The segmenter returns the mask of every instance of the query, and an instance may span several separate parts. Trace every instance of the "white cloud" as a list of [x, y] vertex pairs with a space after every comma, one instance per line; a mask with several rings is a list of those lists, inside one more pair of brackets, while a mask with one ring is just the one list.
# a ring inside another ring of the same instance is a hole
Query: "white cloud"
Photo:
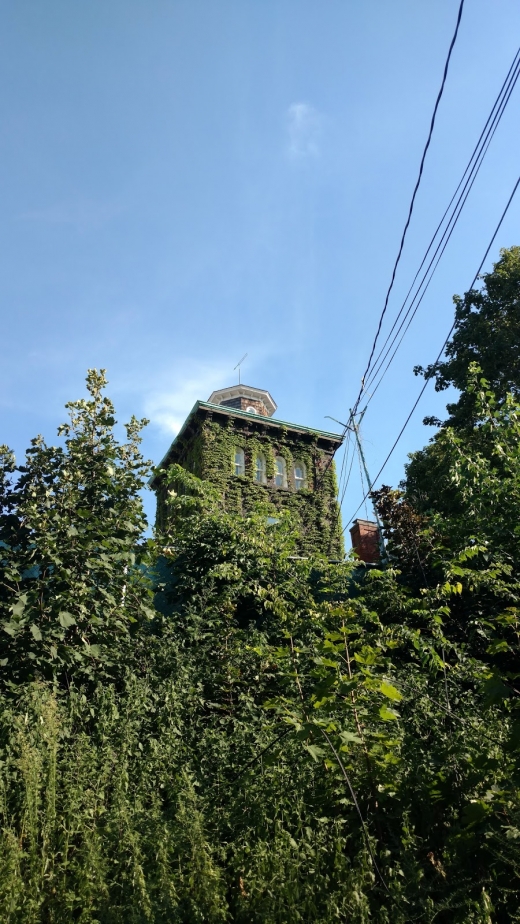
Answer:
[[303, 102], [296, 102], [289, 106], [286, 114], [288, 139], [287, 150], [290, 157], [297, 158], [312, 157], [319, 155], [319, 139], [321, 131], [321, 118], [319, 112], [312, 106]]
[[188, 414], [197, 400], [207, 400], [212, 391], [229, 383], [230, 377], [230, 370], [227, 363], [226, 366], [204, 366], [188, 374], [180, 375], [171, 383], [155, 389], [149, 393], [144, 402], [144, 412], [153, 425], [157, 426], [162, 431], [171, 435], [178, 433]]

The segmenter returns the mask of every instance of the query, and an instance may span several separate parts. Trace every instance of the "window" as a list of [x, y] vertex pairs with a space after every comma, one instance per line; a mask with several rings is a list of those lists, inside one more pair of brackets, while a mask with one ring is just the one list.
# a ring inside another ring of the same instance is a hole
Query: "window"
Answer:
[[234, 472], [236, 476], [244, 475], [245, 471], [245, 464], [244, 451], [241, 449], [236, 449], [234, 456]]
[[256, 482], [260, 484], [266, 484], [266, 463], [265, 458], [261, 455], [257, 455], [255, 459], [255, 472], [254, 477]]
[[252, 406], [247, 406], [246, 411], [250, 413], [257, 414], [258, 414], [258, 411]]
[[278, 456], [275, 459], [275, 471], [274, 482], [276, 486], [281, 487], [287, 487], [286, 465], [285, 461], [282, 457]]
[[305, 467], [303, 463], [297, 462], [294, 467], [294, 480], [295, 488], [297, 491], [305, 488], [306, 484], [306, 474]]

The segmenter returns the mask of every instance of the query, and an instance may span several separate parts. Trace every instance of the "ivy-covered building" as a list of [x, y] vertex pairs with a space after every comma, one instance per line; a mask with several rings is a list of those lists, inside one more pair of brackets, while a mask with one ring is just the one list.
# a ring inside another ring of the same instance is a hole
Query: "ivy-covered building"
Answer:
[[[333, 455], [343, 439], [341, 435], [275, 419], [276, 405], [268, 391], [241, 384], [213, 392], [208, 401], [197, 401], [158, 468], [163, 470], [175, 462], [192, 473], [220, 487], [228, 511], [243, 515], [259, 500], [269, 500], [275, 509], [289, 508], [295, 515], [300, 526], [300, 548], [302, 553], [319, 552], [331, 558], [343, 557], [343, 542]], [[159, 474], [150, 482], [157, 495], [157, 520], [160, 527], [166, 515], [165, 489]]]

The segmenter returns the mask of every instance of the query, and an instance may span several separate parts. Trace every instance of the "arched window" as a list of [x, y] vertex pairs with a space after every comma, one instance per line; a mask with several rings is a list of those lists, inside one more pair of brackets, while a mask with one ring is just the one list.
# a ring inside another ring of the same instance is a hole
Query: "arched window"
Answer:
[[247, 406], [246, 409], [247, 412], [252, 413], [256, 415], [258, 414], [258, 412], [255, 407], [251, 406]]
[[240, 475], [244, 475], [245, 471], [245, 462], [244, 451], [241, 449], [236, 449], [234, 455], [234, 474], [238, 476]]
[[297, 491], [302, 489], [306, 487], [306, 472], [304, 464], [300, 462], [296, 462], [294, 469], [294, 480], [295, 488]]
[[255, 459], [255, 470], [254, 474], [255, 482], [262, 484], [266, 484], [266, 462], [265, 458], [261, 455], [257, 455]]
[[287, 487], [286, 463], [283, 457], [277, 456], [275, 459], [275, 471], [274, 482], [276, 486], [281, 487]]

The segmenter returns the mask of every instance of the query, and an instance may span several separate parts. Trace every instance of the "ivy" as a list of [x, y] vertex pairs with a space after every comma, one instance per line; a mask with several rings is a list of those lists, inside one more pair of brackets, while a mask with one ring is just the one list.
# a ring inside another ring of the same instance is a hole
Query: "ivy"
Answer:
[[[327, 456], [318, 446], [318, 439], [312, 432], [309, 439], [296, 436], [283, 427], [277, 428], [276, 435], [251, 433], [244, 429], [241, 420], [227, 417], [224, 426], [212, 420], [200, 422], [198, 432], [180, 441], [172, 458], [188, 471], [210, 482], [219, 489], [228, 512], [246, 516], [259, 503], [269, 503], [277, 511], [288, 510], [299, 525], [298, 549], [301, 554], [308, 555], [320, 553], [336, 559], [343, 557], [344, 551], [340, 514], [337, 499], [337, 486], [334, 463], [327, 467]], [[271, 484], [274, 476], [274, 460], [277, 455], [285, 460], [288, 478], [288, 488], [278, 488]], [[296, 492], [293, 483], [293, 471], [296, 461], [304, 464], [309, 485]], [[157, 522], [161, 529], [166, 527], [166, 495], [162, 484], [158, 489], [158, 505]], [[266, 462], [267, 485], [260, 484], [254, 481], [256, 455], [262, 455]], [[234, 476], [234, 454], [237, 449], [243, 449], [245, 458], [245, 476]]]

